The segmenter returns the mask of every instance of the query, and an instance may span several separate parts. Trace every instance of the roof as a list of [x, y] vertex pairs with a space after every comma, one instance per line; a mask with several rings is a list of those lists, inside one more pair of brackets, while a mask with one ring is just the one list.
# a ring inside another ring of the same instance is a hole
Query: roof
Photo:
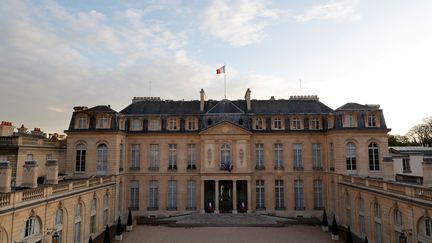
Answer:
[[112, 112], [116, 113], [116, 111], [112, 109], [111, 109], [109, 105], [108, 106], [104, 105], [97, 105], [99, 106], [95, 106], [86, 110], [86, 111], [91, 112]]
[[258, 114], [326, 114], [332, 112], [333, 110], [324, 104], [316, 100], [289, 99], [291, 100], [278, 99], [280, 100], [251, 100], [251, 112]]
[[392, 147], [389, 147], [389, 150], [396, 153], [419, 153], [424, 154], [422, 153], [432, 154], [432, 147], [414, 146], [396, 146]]
[[347, 103], [342, 106], [336, 109], [336, 111], [347, 110], [369, 110], [372, 108], [366, 105], [362, 105], [357, 103]]
[[[218, 102], [206, 112], [209, 113], [244, 113], [244, 110], [240, 109], [239, 106], [236, 105], [232, 102], [226, 99], [225, 99]], [[240, 105], [241, 107], [241, 104], [237, 104]], [[238, 101], [237, 103], [239, 103]]]
[[126, 107], [119, 113], [126, 114], [171, 114], [175, 115], [196, 114], [200, 114], [200, 103], [198, 100], [192, 101], [178, 101], [163, 100], [159, 101], [142, 101], [133, 103]]

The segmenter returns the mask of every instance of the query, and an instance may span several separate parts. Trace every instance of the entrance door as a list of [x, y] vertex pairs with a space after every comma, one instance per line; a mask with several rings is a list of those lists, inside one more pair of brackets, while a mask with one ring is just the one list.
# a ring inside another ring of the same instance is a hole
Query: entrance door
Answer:
[[233, 194], [233, 185], [232, 181], [219, 181], [219, 209], [220, 213], [231, 213], [233, 209], [233, 200], [232, 202]]
[[246, 213], [248, 208], [247, 193], [247, 181], [245, 180], [240, 180], [236, 182], [237, 189], [236, 187], [237, 197], [237, 209], [239, 213]]
[[204, 203], [205, 207], [204, 208], [206, 213], [213, 213], [215, 209], [215, 181], [204, 181], [204, 192], [205, 190], [204, 197]]

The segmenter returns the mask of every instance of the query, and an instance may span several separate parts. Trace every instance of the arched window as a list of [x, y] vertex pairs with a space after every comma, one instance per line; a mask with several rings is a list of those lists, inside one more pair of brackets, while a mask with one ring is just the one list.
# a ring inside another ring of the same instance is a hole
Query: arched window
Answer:
[[374, 209], [374, 213], [375, 233], [375, 242], [380, 243], [384, 242], [383, 241], [382, 236], [382, 229], [381, 208], [380, 204], [376, 203], [373, 204]]
[[358, 214], [359, 226], [360, 236], [363, 240], [365, 238], [366, 234], [365, 216], [365, 210], [364, 203], [364, 199], [360, 197], [358, 200]]
[[396, 209], [393, 212], [394, 221], [393, 219], [394, 226], [394, 238], [396, 243], [399, 239], [399, 238], [403, 233], [402, 229], [403, 227], [403, 218], [402, 213], [400, 210]]
[[422, 217], [424, 218], [421, 218], [418, 224], [418, 242], [431, 242], [432, 240], [432, 218], [426, 217]]
[[108, 224], [108, 220], [109, 214], [108, 216], [109, 210], [109, 195], [107, 194], [104, 195], [103, 213], [103, 225], [107, 225]]
[[26, 238], [33, 237], [40, 233], [40, 227], [39, 222], [36, 217], [32, 216], [26, 221], [24, 230], [23, 234], [23, 238]]
[[354, 143], [350, 142], [348, 143], [347, 143], [345, 147], [346, 151], [346, 164], [347, 170], [349, 174], [355, 174], [356, 172], [356, 147]]
[[75, 212], [74, 227], [74, 243], [78, 243], [80, 242], [81, 234], [81, 230], [82, 212], [82, 207], [81, 203], [78, 203], [75, 208]]
[[369, 163], [369, 169], [372, 171], [378, 171], [380, 170], [379, 159], [379, 152], [378, 145], [375, 143], [370, 143], [368, 147]]
[[221, 146], [220, 155], [220, 164], [221, 168], [228, 168], [230, 166], [231, 158], [231, 148], [229, 144], [224, 144]]
[[63, 211], [62, 209], [58, 209], [55, 214], [54, 227], [57, 234], [59, 236], [57, 242], [55, 243], [60, 243], [62, 242], [62, 238], [63, 222]]
[[97, 147], [97, 175], [106, 175], [107, 171], [108, 149], [106, 145], [104, 144], [102, 144]]
[[351, 198], [349, 193], [347, 192], [345, 195], [345, 201], [346, 217], [346, 226], [352, 226], [352, 222], [351, 205]]
[[84, 144], [78, 144], [76, 147], [76, 164], [75, 171], [78, 172], [84, 172], [85, 170], [86, 152], [86, 148]]
[[97, 202], [96, 198], [93, 198], [91, 202], [90, 220], [90, 233], [92, 234], [96, 233], [96, 210]]

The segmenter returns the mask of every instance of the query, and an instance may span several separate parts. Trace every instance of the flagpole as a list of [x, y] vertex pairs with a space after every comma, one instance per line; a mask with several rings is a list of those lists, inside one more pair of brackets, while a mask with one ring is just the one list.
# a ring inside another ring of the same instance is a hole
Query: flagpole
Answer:
[[223, 68], [224, 66], [224, 99], [226, 99], [226, 69], [225, 62]]

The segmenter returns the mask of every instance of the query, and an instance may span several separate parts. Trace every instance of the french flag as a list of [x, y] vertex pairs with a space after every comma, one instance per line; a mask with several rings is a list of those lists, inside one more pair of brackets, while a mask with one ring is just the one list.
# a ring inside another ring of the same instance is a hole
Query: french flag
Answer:
[[216, 69], [216, 74], [218, 74], [225, 73], [225, 65], [223, 66], [218, 69]]

